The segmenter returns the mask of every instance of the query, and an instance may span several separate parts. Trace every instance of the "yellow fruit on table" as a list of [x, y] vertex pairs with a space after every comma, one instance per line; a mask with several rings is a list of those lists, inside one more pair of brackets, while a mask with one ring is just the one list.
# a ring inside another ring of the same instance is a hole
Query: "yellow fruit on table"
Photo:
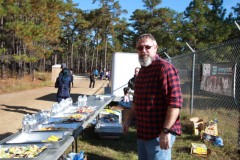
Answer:
[[51, 136], [46, 139], [48, 140], [44, 140], [41, 142], [55, 142], [59, 141], [60, 138], [56, 136], [52, 135]]

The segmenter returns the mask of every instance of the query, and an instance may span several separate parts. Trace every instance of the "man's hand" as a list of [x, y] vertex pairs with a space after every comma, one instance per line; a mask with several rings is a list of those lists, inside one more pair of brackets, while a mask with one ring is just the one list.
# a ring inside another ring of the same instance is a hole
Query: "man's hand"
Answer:
[[159, 142], [160, 148], [165, 150], [170, 149], [171, 140], [170, 137], [171, 136], [170, 133], [166, 134], [162, 132], [161, 133], [159, 137]]

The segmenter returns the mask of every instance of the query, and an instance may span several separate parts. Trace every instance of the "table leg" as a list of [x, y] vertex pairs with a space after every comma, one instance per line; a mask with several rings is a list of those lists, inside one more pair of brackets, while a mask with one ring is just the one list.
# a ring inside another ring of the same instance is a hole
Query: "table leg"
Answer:
[[73, 141], [71, 145], [72, 147], [72, 152], [74, 152], [74, 143]]
[[78, 147], [77, 143], [77, 139], [75, 139], [75, 153], [79, 153], [78, 152], [77, 146]]

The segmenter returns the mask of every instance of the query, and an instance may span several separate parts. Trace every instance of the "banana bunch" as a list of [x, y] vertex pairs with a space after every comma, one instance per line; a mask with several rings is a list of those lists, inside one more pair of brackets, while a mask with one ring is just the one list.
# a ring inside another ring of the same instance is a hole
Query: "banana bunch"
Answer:
[[55, 142], [59, 141], [60, 138], [56, 136], [52, 135], [51, 136], [47, 138], [48, 139], [41, 141], [44, 142]]

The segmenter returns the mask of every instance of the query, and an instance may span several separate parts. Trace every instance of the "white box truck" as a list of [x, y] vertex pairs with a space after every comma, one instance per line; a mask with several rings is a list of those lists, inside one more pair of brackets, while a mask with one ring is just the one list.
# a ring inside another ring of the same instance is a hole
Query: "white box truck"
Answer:
[[136, 67], [140, 67], [140, 64], [138, 60], [138, 54], [136, 53], [131, 53], [117, 52], [113, 54], [112, 61], [111, 81], [111, 94], [116, 96], [117, 97], [113, 100], [118, 102], [123, 95], [123, 88], [128, 86], [128, 82], [134, 75], [134, 71]]

